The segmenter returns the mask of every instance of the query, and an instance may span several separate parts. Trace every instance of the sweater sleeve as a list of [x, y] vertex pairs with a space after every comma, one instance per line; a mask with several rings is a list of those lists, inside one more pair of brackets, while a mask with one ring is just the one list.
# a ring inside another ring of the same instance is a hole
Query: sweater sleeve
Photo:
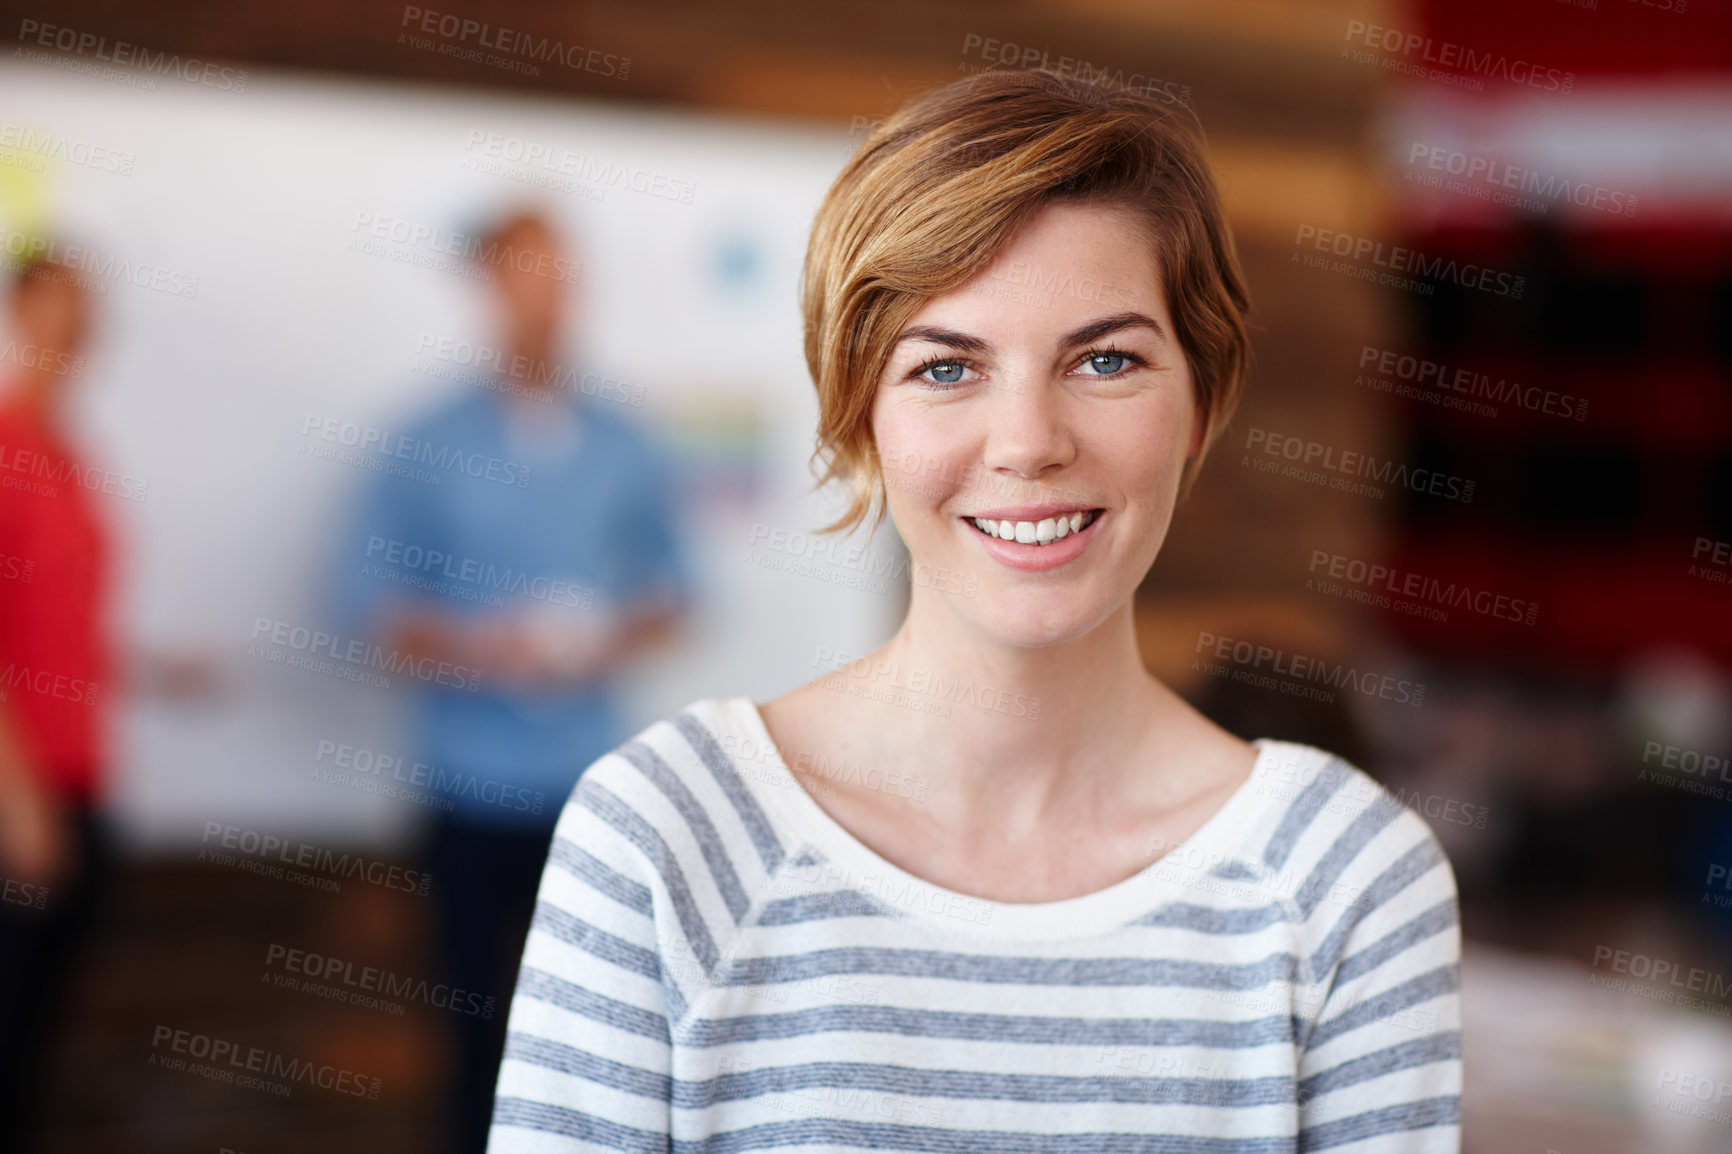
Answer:
[[679, 987], [659, 948], [658, 918], [666, 915], [668, 893], [645, 840], [643, 817], [618, 794], [621, 776], [612, 754], [584, 774], [557, 822], [509, 1015], [507, 1040], [497, 1088], [489, 1148], [491, 1154], [542, 1154], [599, 1151], [663, 1151], [671, 1148], [670, 1018], [678, 1017]]
[[653, 725], [588, 768], [561, 813], [543, 876], [509, 1018], [507, 1042], [496, 1093], [490, 1149], [497, 1154], [590, 1151], [663, 1151], [671, 1149], [677, 1124], [701, 1128], [714, 1073], [683, 1069], [678, 1044], [699, 1017], [693, 1009], [731, 973], [738, 934], [787, 855], [770, 822], [699, 715], [717, 706], [702, 701], [674, 718]]
[[1461, 1086], [1459, 983], [1460, 938], [1456, 888], [1450, 866], [1429, 826], [1387, 795], [1380, 795], [1354, 826], [1381, 826], [1378, 835], [1349, 846], [1352, 830], [1337, 843], [1336, 860], [1352, 860], [1316, 895], [1316, 923], [1329, 927], [1305, 966], [1320, 1001], [1317, 1014], [1302, 1025], [1298, 1089], [1301, 1151], [1340, 1151], [1344, 1154], [1457, 1154], [1460, 1148], [1459, 1109]]

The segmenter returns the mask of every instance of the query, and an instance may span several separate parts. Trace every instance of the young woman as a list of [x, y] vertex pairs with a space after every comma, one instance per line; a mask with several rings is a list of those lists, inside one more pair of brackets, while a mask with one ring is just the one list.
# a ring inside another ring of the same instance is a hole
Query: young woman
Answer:
[[885, 647], [761, 707], [744, 698], [702, 700], [601, 759], [584, 775], [560, 819], [515, 997], [494, 1114], [492, 1150], [1457, 1151], [1459, 1144], [1458, 926], [1453, 876], [1428, 827], [1358, 771], [1320, 750], [1274, 740], [1245, 743], [1211, 724], [1143, 669], [1133, 632], [1132, 595], [1158, 553], [1176, 504], [1235, 405], [1246, 369], [1245, 292], [1194, 121], [1185, 111], [1042, 72], [971, 76], [914, 102], [880, 126], [834, 183], [814, 224], [803, 285], [807, 358], [818, 389], [827, 475], [852, 487], [845, 526], [888, 509], [915, 562], [909, 614]]

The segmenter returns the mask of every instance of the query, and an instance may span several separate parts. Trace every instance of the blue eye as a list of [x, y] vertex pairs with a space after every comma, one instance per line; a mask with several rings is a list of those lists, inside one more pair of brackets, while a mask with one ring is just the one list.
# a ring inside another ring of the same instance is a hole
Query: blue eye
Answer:
[[935, 383], [945, 384], [958, 383], [962, 378], [964, 367], [958, 362], [952, 361], [936, 362], [927, 367], [925, 371]]
[[1117, 353], [1097, 353], [1090, 356], [1087, 360], [1088, 365], [1097, 375], [1113, 375], [1123, 370], [1127, 362], [1127, 356]]

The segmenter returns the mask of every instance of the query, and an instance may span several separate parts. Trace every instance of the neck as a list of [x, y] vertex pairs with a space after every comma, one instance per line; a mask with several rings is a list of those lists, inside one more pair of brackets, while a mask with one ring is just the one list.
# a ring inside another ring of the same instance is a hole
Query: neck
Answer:
[[513, 342], [511, 350], [514, 356], [525, 358], [531, 362], [548, 362], [550, 358], [550, 350], [551, 342], [538, 339], [521, 339]]
[[1135, 770], [1137, 750], [1151, 722], [1165, 715], [1174, 699], [1144, 668], [1137, 645], [1130, 599], [1087, 634], [1042, 648], [1015, 646], [987, 637], [944, 605], [945, 594], [917, 584], [907, 618], [895, 636], [872, 660], [874, 675], [888, 662], [893, 671], [878, 675], [882, 689], [894, 682], [917, 691], [899, 691], [941, 712], [912, 712], [922, 770], [937, 791], [977, 814], [1040, 811], [1057, 803], [1061, 795], [1096, 796]]

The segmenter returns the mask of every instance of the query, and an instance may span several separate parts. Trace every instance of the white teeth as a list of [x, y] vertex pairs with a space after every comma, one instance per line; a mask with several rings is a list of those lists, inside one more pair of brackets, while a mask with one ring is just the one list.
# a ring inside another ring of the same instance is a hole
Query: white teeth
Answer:
[[1081, 530], [1083, 522], [1091, 516], [1083, 511], [1038, 521], [1013, 521], [1009, 519], [972, 518], [974, 525], [986, 535], [1009, 541], [1013, 540], [1020, 543], [1045, 545]]

